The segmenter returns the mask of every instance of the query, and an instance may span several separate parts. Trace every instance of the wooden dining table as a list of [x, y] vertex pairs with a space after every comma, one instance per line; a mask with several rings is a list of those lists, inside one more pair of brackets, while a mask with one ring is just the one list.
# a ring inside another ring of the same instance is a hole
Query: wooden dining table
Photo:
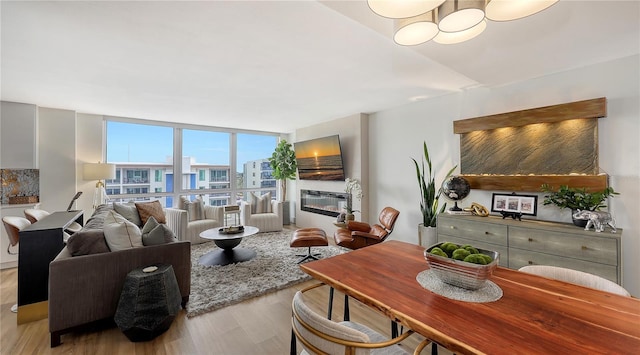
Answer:
[[415, 276], [428, 268], [421, 246], [399, 241], [389, 241], [333, 257], [300, 265], [304, 272], [355, 299], [457, 354], [640, 354], [640, 299], [613, 294], [501, 267], [495, 270], [490, 280], [502, 289], [503, 295], [498, 301], [477, 303], [454, 300], [429, 291], [418, 283]]

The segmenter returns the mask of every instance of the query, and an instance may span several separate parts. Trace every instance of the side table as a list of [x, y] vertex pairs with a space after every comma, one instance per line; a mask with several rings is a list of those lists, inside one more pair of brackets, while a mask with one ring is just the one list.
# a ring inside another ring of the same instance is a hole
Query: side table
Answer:
[[123, 287], [114, 319], [115, 323], [131, 341], [136, 342], [150, 340], [165, 332], [170, 326], [181, 307], [181, 295], [172, 265], [159, 264], [154, 266], [135, 269], [128, 273]]

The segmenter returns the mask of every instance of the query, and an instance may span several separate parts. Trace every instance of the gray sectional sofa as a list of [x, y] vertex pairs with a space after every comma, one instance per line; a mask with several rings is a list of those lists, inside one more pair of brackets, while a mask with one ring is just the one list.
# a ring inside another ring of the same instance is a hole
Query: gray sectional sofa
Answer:
[[[104, 239], [102, 232], [103, 222], [106, 214], [112, 207], [99, 206], [80, 232], [83, 238], [81, 243], [69, 243], [49, 265], [49, 329], [51, 336], [51, 347], [61, 344], [61, 335], [71, 331], [80, 329], [93, 322], [112, 319], [116, 311], [123, 284], [127, 275], [131, 270], [156, 264], [172, 264], [182, 298], [182, 306], [185, 307], [190, 295], [191, 271], [190, 242], [178, 240], [163, 244], [146, 246], [116, 251], [105, 250]], [[75, 235], [71, 238], [80, 238]]]

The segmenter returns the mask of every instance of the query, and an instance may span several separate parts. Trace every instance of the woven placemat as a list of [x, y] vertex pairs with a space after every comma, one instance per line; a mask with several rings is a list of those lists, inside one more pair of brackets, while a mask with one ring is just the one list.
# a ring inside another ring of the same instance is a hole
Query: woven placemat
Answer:
[[459, 287], [447, 284], [442, 281], [435, 275], [431, 269], [420, 272], [416, 277], [416, 279], [421, 286], [437, 294], [451, 299], [468, 302], [482, 303], [498, 301], [502, 297], [503, 293], [502, 289], [496, 284], [489, 280], [485, 282], [484, 286], [476, 290], [469, 290]]

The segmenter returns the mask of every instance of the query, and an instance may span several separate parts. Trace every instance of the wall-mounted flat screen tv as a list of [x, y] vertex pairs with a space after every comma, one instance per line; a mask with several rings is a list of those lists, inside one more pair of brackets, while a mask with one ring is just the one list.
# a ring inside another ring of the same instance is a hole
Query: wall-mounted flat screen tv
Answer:
[[340, 142], [338, 134], [331, 136], [293, 143], [297, 162], [299, 180], [344, 180], [345, 178]]

